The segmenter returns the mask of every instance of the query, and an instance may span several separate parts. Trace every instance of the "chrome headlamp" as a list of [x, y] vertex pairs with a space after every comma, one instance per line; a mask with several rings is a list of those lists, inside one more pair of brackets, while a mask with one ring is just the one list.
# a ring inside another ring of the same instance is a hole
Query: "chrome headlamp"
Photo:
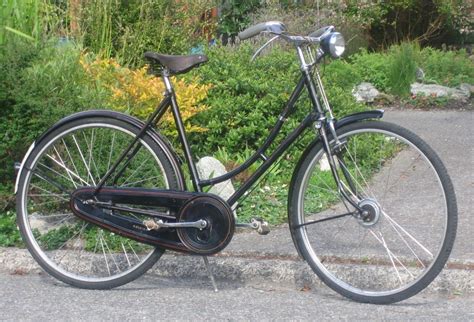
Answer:
[[321, 44], [320, 42], [321, 47], [325, 53], [329, 53], [332, 57], [337, 58], [341, 57], [345, 50], [345, 41], [342, 35], [338, 32], [332, 32], [321, 40]]

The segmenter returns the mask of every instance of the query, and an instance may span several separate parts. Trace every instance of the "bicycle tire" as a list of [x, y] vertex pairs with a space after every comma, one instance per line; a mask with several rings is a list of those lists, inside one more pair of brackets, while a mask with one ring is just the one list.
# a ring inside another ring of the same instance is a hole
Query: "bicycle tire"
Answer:
[[[343, 143], [342, 151], [338, 157], [341, 161], [337, 171], [354, 199], [366, 206], [375, 200], [372, 214], [365, 219], [354, 216], [334, 217], [338, 214], [351, 213], [356, 209], [341, 200], [335, 182], [326, 164], [322, 143], [318, 140], [305, 151], [295, 169], [290, 188], [288, 207], [289, 222], [292, 238], [299, 253], [323, 282], [338, 293], [355, 301], [378, 304], [394, 303], [409, 298], [427, 287], [439, 273], [447, 261], [455, 240], [457, 223], [457, 209], [454, 189], [446, 169], [438, 156], [423, 140], [413, 133], [397, 125], [380, 121], [368, 121], [351, 124], [337, 130], [338, 136]], [[330, 137], [330, 144], [333, 148], [336, 142]], [[344, 176], [344, 166], [349, 174]]]
[[[36, 145], [25, 162], [19, 181], [17, 195], [17, 221], [22, 238], [33, 257], [44, 270], [59, 280], [76, 287], [90, 289], [110, 289], [130, 282], [142, 275], [158, 261], [164, 252], [161, 248], [140, 244], [97, 227], [74, 216], [67, 205], [69, 200], [64, 194], [80, 186], [95, 185], [126, 146], [140, 132], [140, 127], [135, 123], [103, 114], [76, 119], [65, 122], [42, 138]], [[146, 133], [139, 141], [140, 148], [117, 183], [117, 187], [127, 185], [135, 181], [133, 186], [150, 187], [160, 187], [178, 190], [184, 189], [168, 157], [170, 154], [165, 144], [159, 144], [156, 138]], [[48, 171], [62, 187], [64, 191], [53, 185], [47, 175]]]

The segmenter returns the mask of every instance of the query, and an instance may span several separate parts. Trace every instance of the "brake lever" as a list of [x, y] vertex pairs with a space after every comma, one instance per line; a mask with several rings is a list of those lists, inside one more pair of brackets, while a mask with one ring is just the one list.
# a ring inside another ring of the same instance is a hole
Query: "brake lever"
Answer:
[[269, 40], [261, 47], [255, 52], [250, 61], [251, 62], [253, 62], [256, 58], [263, 50], [265, 48], [272, 42], [280, 37], [280, 35], [276, 35]]

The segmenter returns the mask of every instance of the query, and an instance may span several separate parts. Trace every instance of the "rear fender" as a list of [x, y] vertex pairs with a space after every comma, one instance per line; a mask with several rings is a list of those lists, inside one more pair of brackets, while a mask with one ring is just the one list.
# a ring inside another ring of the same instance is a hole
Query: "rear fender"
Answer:
[[[62, 119], [47, 130], [36, 140], [32, 144], [25, 155], [18, 170], [15, 186], [15, 195], [17, 192], [20, 178], [24, 169], [25, 164], [34, 149], [34, 147], [40, 145], [43, 140], [51, 133], [60, 127], [69, 122], [91, 117], [102, 117], [118, 119], [128, 123], [138, 129], [142, 129], [144, 122], [126, 114], [108, 110], [90, 110], [73, 114]], [[161, 147], [176, 173], [178, 182], [184, 190], [186, 189], [184, 177], [182, 173], [178, 157], [165, 138], [152, 128], [150, 128], [148, 132], [152, 139]]]

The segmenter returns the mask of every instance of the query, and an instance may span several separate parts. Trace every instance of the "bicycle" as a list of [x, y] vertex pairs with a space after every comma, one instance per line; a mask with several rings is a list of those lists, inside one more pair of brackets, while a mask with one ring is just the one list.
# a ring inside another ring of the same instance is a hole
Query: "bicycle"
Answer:
[[[260, 148], [243, 164], [224, 175], [208, 179], [199, 178], [169, 76], [186, 72], [207, 61], [206, 55], [172, 56], [149, 52], [145, 53], [154, 74], [162, 77], [166, 88], [164, 99], [145, 122], [115, 111], [93, 110], [74, 114], [59, 121], [32, 144], [20, 166], [15, 188], [19, 229], [29, 251], [42, 268], [57, 279], [80, 288], [109, 289], [130, 282], [143, 274], [157, 262], [166, 249], [202, 256], [208, 268], [207, 256], [223, 250], [232, 239], [235, 227], [251, 228], [262, 234], [268, 233], [268, 223], [256, 218], [249, 223], [236, 223], [234, 212], [237, 202], [304, 132], [315, 131], [314, 139], [306, 148], [295, 167], [288, 194], [288, 218], [290, 232], [297, 251], [324, 283], [337, 292], [356, 301], [382, 304], [401, 301], [421, 291], [438, 275], [448, 258], [456, 236], [457, 216], [456, 196], [446, 169], [434, 151], [415, 134], [397, 125], [381, 121], [384, 111], [376, 110], [357, 113], [335, 120], [322, 83], [317, 65], [324, 56], [340, 57], [345, 49], [344, 37], [331, 26], [322, 28], [307, 36], [291, 35], [282, 22], [271, 21], [250, 27], [238, 35], [243, 40], [262, 33], [274, 36], [255, 52], [253, 59], [272, 41], [281, 39], [294, 46], [300, 63], [301, 76], [273, 128]], [[186, 186], [186, 178], [176, 153], [167, 140], [153, 127], [170, 108], [172, 112], [193, 189]], [[312, 108], [300, 124], [268, 154], [268, 150], [288, 117], [295, 111], [295, 103], [306, 88]], [[228, 200], [203, 192], [204, 188], [228, 180], [245, 170], [258, 160], [264, 161]]]

